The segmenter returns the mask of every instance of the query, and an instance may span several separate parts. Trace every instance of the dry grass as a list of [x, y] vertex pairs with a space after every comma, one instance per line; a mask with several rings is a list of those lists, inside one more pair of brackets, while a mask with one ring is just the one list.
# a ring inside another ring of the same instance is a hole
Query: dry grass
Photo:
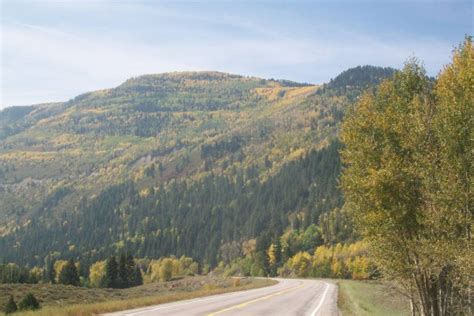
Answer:
[[176, 281], [154, 283], [128, 289], [90, 289], [58, 285], [0, 285], [0, 297], [3, 301], [7, 299], [9, 294], [13, 294], [17, 302], [21, 299], [21, 295], [31, 292], [40, 300], [43, 307], [39, 311], [20, 312], [14, 315], [19, 316], [44, 316], [48, 315], [69, 316], [81, 316], [112, 312], [165, 303], [242, 290], [267, 286], [276, 283], [272, 280], [250, 279], [243, 279], [239, 285], [234, 285], [231, 279], [203, 277], [191, 277]]

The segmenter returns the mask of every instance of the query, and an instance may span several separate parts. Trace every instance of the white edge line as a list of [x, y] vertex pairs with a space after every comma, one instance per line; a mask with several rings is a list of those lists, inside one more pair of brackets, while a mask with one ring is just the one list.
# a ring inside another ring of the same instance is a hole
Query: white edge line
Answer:
[[320, 301], [316, 308], [315, 308], [311, 314], [311, 316], [315, 316], [317, 312], [318, 312], [322, 305], [324, 301], [330, 286], [329, 283], [323, 281], [323, 282], [326, 286], [326, 288]]

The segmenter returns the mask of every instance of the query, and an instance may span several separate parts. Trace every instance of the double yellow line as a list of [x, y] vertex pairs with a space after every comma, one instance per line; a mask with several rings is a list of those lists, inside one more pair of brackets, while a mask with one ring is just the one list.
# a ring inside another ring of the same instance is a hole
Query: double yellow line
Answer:
[[289, 289], [283, 290], [269, 295], [252, 300], [236, 305], [223, 309], [217, 311], [206, 315], [209, 316], [214, 316], [228, 311], [245, 307], [250, 304], [268, 299], [297, 289], [302, 287], [306, 284], [303, 284], [296, 286]]

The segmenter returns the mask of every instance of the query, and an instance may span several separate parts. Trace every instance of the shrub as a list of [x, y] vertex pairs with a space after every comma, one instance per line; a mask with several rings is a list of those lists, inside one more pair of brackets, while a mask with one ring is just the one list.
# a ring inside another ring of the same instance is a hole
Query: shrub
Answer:
[[35, 310], [40, 308], [40, 305], [38, 301], [32, 293], [28, 293], [20, 302], [19, 305], [19, 309], [22, 310]]
[[159, 276], [160, 274], [160, 279], [163, 281], [168, 281], [172, 279], [172, 277], [173, 263], [171, 259], [167, 258], [165, 258], [162, 263], [160, 267]]
[[16, 312], [18, 308], [14, 299], [12, 295], [11, 294], [8, 302], [5, 308], [5, 314], [8, 314]]

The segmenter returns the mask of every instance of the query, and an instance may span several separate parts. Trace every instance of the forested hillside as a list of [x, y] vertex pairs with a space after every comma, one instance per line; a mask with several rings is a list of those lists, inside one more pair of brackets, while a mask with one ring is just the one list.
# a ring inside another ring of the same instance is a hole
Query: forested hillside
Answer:
[[346, 96], [353, 102], [361, 93], [370, 88], [374, 88], [385, 79], [393, 76], [396, 72], [395, 68], [385, 67], [378, 67], [367, 65], [349, 69], [343, 72], [336, 77], [330, 80], [330, 82], [322, 86], [317, 93], [320, 94], [326, 93]]
[[341, 90], [333, 81], [322, 89], [317, 86], [284, 81], [259, 79], [214, 72], [171, 73], [133, 78], [116, 88], [83, 94], [67, 102], [4, 109], [0, 114], [0, 261], [40, 266], [50, 259], [73, 259], [81, 261], [81, 270], [87, 271], [90, 264], [124, 250], [138, 257], [187, 256], [213, 268], [221, 261], [229, 263], [245, 254], [245, 244], [251, 248], [254, 268], [265, 273], [275, 273], [266, 255], [269, 247], [280, 247], [281, 235], [296, 241], [287, 243], [281, 263], [302, 250], [354, 240], [350, 223], [342, 210], [343, 199], [337, 185], [340, 169], [338, 133], [345, 109], [363, 91], [359, 81], [361, 71], [371, 80], [363, 83], [364, 88], [394, 74], [392, 70], [371, 67], [351, 69], [344, 73], [346, 90]]

